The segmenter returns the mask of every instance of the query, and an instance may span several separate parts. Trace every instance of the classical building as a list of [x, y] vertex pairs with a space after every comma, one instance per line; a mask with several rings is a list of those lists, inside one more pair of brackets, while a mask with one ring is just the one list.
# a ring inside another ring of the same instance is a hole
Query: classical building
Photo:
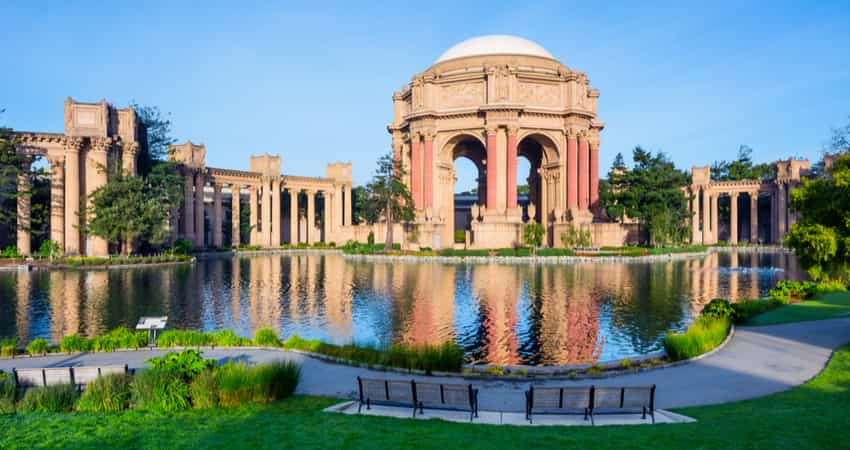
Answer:
[[[689, 208], [692, 213], [691, 232], [691, 242], [695, 244], [715, 244], [722, 240], [732, 244], [741, 242], [781, 244], [791, 225], [798, 220], [798, 214], [790, 209], [790, 191], [800, 185], [802, 178], [809, 176], [810, 164], [808, 160], [789, 159], [775, 162], [775, 178], [767, 180], [710, 181], [710, 166], [692, 168], [691, 183], [688, 189], [690, 196]], [[720, 222], [721, 209], [725, 209], [729, 219], [724, 223]], [[728, 198], [728, 209], [719, 207], [721, 198]]]
[[[598, 90], [592, 88], [585, 74], [567, 67], [538, 44], [519, 37], [496, 35], [471, 39], [451, 47], [427, 69], [393, 95], [394, 119], [387, 129], [392, 136], [393, 155], [406, 167], [406, 180], [415, 202], [419, 244], [438, 248], [452, 245], [455, 224], [454, 187], [456, 176], [454, 162], [459, 158], [469, 158], [478, 169], [478, 202], [471, 207], [470, 246], [482, 248], [507, 247], [519, 243], [522, 224], [531, 220], [546, 226], [548, 244], [557, 245], [556, 235], [558, 226], [570, 222], [590, 224], [598, 201], [598, 172], [599, 134], [605, 125], [597, 119]], [[517, 160], [520, 156], [527, 159], [531, 169], [526, 181], [529, 186], [529, 204], [524, 208], [517, 202]]]
[[[170, 153], [185, 177], [185, 200], [182, 208], [171, 215], [172, 237], [186, 237], [200, 248], [248, 243], [263, 247], [275, 247], [283, 243], [344, 242], [353, 237], [351, 222], [352, 167], [350, 163], [332, 163], [327, 165], [325, 178], [284, 175], [280, 173], [280, 157], [269, 155], [251, 156], [250, 171], [205, 167], [205, 146], [188, 143], [173, 146]], [[18, 151], [29, 156], [28, 164], [39, 158], [46, 158], [50, 172], [49, 237], [68, 255], [106, 256], [110, 250], [107, 242], [95, 236], [85, 236], [80, 230], [85, 220], [86, 200], [90, 194], [108, 181], [107, 167], [121, 167], [125, 173], [135, 174], [138, 151], [145, 138], [145, 128], [140, 126], [133, 108], [117, 109], [105, 101], [84, 103], [67, 98], [64, 105], [64, 133], [16, 132]], [[33, 252], [30, 227], [31, 197], [24, 195], [18, 197], [17, 249], [24, 255]], [[241, 239], [241, 208], [249, 209], [249, 236]], [[27, 169], [18, 181], [18, 191], [29, 192], [30, 181]], [[222, 230], [226, 221], [231, 230]]]

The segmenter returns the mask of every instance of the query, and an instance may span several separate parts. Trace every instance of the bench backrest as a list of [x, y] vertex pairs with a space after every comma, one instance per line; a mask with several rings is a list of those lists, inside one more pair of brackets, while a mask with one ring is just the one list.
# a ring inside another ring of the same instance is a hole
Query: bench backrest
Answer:
[[622, 387], [595, 387], [593, 395], [593, 408], [621, 408], [644, 407], [654, 410], [654, 397], [655, 385], [650, 386]]
[[127, 365], [110, 365], [108, 366], [93, 366], [71, 367], [49, 368], [32, 368], [12, 369], [17, 385], [30, 387], [66, 384], [86, 385], [98, 377], [104, 375], [120, 373], [127, 373], [128, 369]]
[[412, 381], [404, 381], [364, 378], [358, 377], [358, 381], [361, 401], [365, 401], [368, 399], [372, 401], [386, 401], [408, 403], [414, 404], [416, 400]]
[[450, 384], [428, 383], [414, 382], [417, 400], [422, 403], [427, 404], [453, 405], [458, 406], [472, 407], [474, 403], [472, 386], [468, 384]]
[[531, 405], [533, 408], [552, 409], [582, 409], [591, 407], [591, 400], [593, 387], [540, 387], [536, 388], [532, 386], [530, 389], [531, 395]]

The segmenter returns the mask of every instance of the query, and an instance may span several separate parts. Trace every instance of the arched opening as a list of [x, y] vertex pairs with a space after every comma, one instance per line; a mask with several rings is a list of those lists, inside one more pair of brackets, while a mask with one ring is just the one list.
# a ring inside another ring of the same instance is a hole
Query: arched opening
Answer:
[[[522, 140], [519, 144], [517, 150], [518, 161], [516, 178], [517, 182], [517, 195], [518, 203], [523, 211], [523, 220], [533, 220], [540, 223], [542, 211], [541, 204], [541, 184], [540, 168], [543, 164], [544, 156], [544, 150], [542, 145], [535, 139], [530, 137]], [[535, 204], [535, 209], [533, 218], [529, 214], [528, 204]], [[525, 196], [521, 195], [525, 190]]]
[[473, 204], [484, 205], [487, 191], [485, 162], [486, 158], [486, 149], [480, 141], [470, 136], [460, 136], [451, 148], [451, 158], [454, 170], [453, 177], [452, 204], [450, 209], [452, 216], [448, 222], [452, 224], [452, 235], [454, 243], [465, 243], [465, 232], [471, 229], [472, 220], [471, 211]]

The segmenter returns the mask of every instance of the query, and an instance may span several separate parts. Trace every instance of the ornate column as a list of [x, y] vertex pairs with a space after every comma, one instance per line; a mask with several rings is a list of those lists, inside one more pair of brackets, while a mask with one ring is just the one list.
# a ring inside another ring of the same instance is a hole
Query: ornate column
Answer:
[[498, 206], [498, 195], [497, 191], [498, 187], [498, 175], [497, 164], [498, 154], [497, 135], [498, 127], [491, 125], [486, 128], [486, 180], [487, 185], [486, 194], [486, 206], [487, 210], [497, 210]]
[[241, 228], [240, 224], [241, 214], [241, 207], [240, 202], [241, 198], [240, 191], [242, 186], [231, 184], [231, 220], [232, 224], [231, 231], [231, 246], [238, 247], [241, 243]]
[[567, 208], [578, 208], [578, 175], [579, 171], [578, 166], [578, 138], [576, 133], [572, 130], [568, 130], [567, 141]]
[[50, 239], [57, 243], [60, 250], [65, 249], [65, 241], [64, 232], [65, 220], [64, 215], [65, 209], [64, 198], [65, 194], [64, 189], [64, 166], [65, 161], [63, 157], [48, 157], [51, 172], [50, 183]]
[[343, 216], [344, 212], [343, 201], [343, 195], [344, 185], [336, 185], [334, 188], [334, 199], [333, 206], [334, 204], [333, 215], [334, 215], [333, 228], [334, 231], [340, 229], [343, 225]]
[[271, 211], [272, 219], [270, 232], [271, 236], [270, 245], [273, 247], [279, 247], [281, 242], [281, 198], [280, 179], [276, 178], [272, 180], [271, 195]]
[[270, 246], [271, 240], [271, 206], [270, 179], [263, 177], [263, 184], [261, 194], [260, 206], [261, 216], [260, 228], [261, 244], [264, 248]]
[[758, 243], [758, 191], [749, 193], [750, 199], [750, 243]]
[[136, 158], [139, 147], [139, 144], [135, 142], [125, 142], [122, 147], [122, 169], [125, 174], [132, 175], [136, 175]]
[[299, 243], [298, 228], [299, 230], [298, 221], [298, 191], [290, 187], [289, 189], [290, 199], [290, 245], [296, 245]]
[[691, 194], [692, 198], [690, 203], [692, 215], [691, 220], [691, 243], [696, 244], [700, 243], [701, 239], [699, 232], [699, 187], [695, 186], [691, 186]]
[[738, 192], [732, 192], [730, 195], [730, 244], [738, 244]]
[[205, 175], [201, 169], [196, 175], [195, 180], [195, 229], [196, 247], [205, 247], [205, 227], [204, 204]]
[[81, 245], [79, 226], [80, 188], [80, 165], [79, 154], [81, 146], [81, 138], [67, 138], [64, 144], [65, 156], [65, 178], [64, 182], [65, 186], [64, 209], [64, 236], [65, 242], [64, 253], [67, 255], [76, 255], [80, 254]]
[[589, 196], [590, 200], [590, 207], [594, 212], [598, 210], [599, 187], [599, 172], [598, 149], [598, 143], [593, 143], [590, 147], [589, 154], [590, 152], [590, 167], [589, 180], [590, 184], [589, 188], [590, 192]]
[[222, 247], [223, 243], [222, 222], [223, 218], [222, 213], [222, 185], [218, 183], [214, 183], [213, 186], [214, 191], [213, 200], [213, 217], [212, 222], [213, 244], [214, 247], [218, 248]]
[[184, 184], [184, 195], [183, 218], [183, 237], [191, 242], [193, 246], [196, 244], [195, 234], [194, 203], [194, 173], [191, 172], [185, 175]]
[[549, 182], [549, 177], [544, 167], [539, 169], [541, 187], [540, 188], [540, 193], [541, 195], [539, 209], [540, 207], [540, 215], [541, 219], [540, 222], [544, 228], [548, 230], [549, 212], [548, 200]]
[[26, 158], [22, 165], [21, 171], [18, 175], [17, 180], [17, 244], [18, 252], [23, 255], [31, 255], [31, 198], [30, 159]]
[[719, 238], [718, 227], [718, 207], [719, 193], [715, 193], [712, 195], [711, 212], [711, 233], [712, 239], [711, 243], [716, 244]]
[[350, 184], [346, 184], [343, 188], [344, 213], [343, 220], [343, 224], [347, 226], [352, 224], [352, 187]]
[[787, 187], [785, 183], [779, 183], [778, 188], [777, 215], [778, 219], [777, 224], [778, 226], [776, 243], [781, 244], [787, 231]]
[[424, 135], [424, 208], [432, 208], [434, 199], [434, 169], [433, 144], [434, 132], [429, 130]]
[[517, 137], [519, 128], [513, 125], [508, 127], [507, 142], [507, 208], [512, 209], [517, 208], [517, 181], [516, 177], [517, 165]]
[[250, 245], [258, 245], [258, 238], [257, 221], [258, 217], [257, 210], [257, 200], [258, 202], [257, 186], [251, 185], [253, 186], [249, 186], [249, 198], [250, 230]]
[[323, 191], [324, 203], [322, 212], [323, 232], [323, 242], [330, 242], [331, 225], [331, 221], [334, 221], [333, 216], [332, 207], [334, 200], [334, 196], [332, 191]]
[[711, 242], [710, 222], [710, 212], [711, 196], [707, 187], [703, 187], [702, 192], [702, 244], [706, 245]]
[[422, 184], [422, 156], [420, 146], [420, 136], [417, 132], [412, 138], [411, 155], [412, 162], [411, 167], [411, 183], [412, 185], [411, 192], [413, 199], [415, 209], [420, 211], [423, 207], [422, 192], [421, 182]]
[[581, 210], [587, 210], [589, 206], [589, 147], [586, 134], [581, 134], [579, 137], [579, 157], [578, 168], [579, 172], [578, 179], [578, 208]]
[[[91, 145], [87, 152], [86, 177], [86, 195], [87, 203], [90, 196], [99, 188], [107, 183], [108, 152], [111, 146], [111, 140], [108, 138], [97, 138], [92, 140]], [[102, 238], [90, 234], [87, 238], [87, 255], [92, 256], [108, 256], [108, 243]]]
[[306, 190], [307, 200], [307, 243], [312, 244], [316, 242], [315, 235], [315, 198], [316, 190]]

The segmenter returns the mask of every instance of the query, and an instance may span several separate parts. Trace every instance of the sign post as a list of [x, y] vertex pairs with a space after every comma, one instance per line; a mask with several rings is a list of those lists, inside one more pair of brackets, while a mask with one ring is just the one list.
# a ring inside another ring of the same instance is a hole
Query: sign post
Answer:
[[164, 329], [166, 325], [168, 317], [164, 316], [162, 317], [141, 317], [136, 326], [137, 330], [148, 330], [148, 339], [149, 347], [156, 347], [157, 334], [158, 330]]

